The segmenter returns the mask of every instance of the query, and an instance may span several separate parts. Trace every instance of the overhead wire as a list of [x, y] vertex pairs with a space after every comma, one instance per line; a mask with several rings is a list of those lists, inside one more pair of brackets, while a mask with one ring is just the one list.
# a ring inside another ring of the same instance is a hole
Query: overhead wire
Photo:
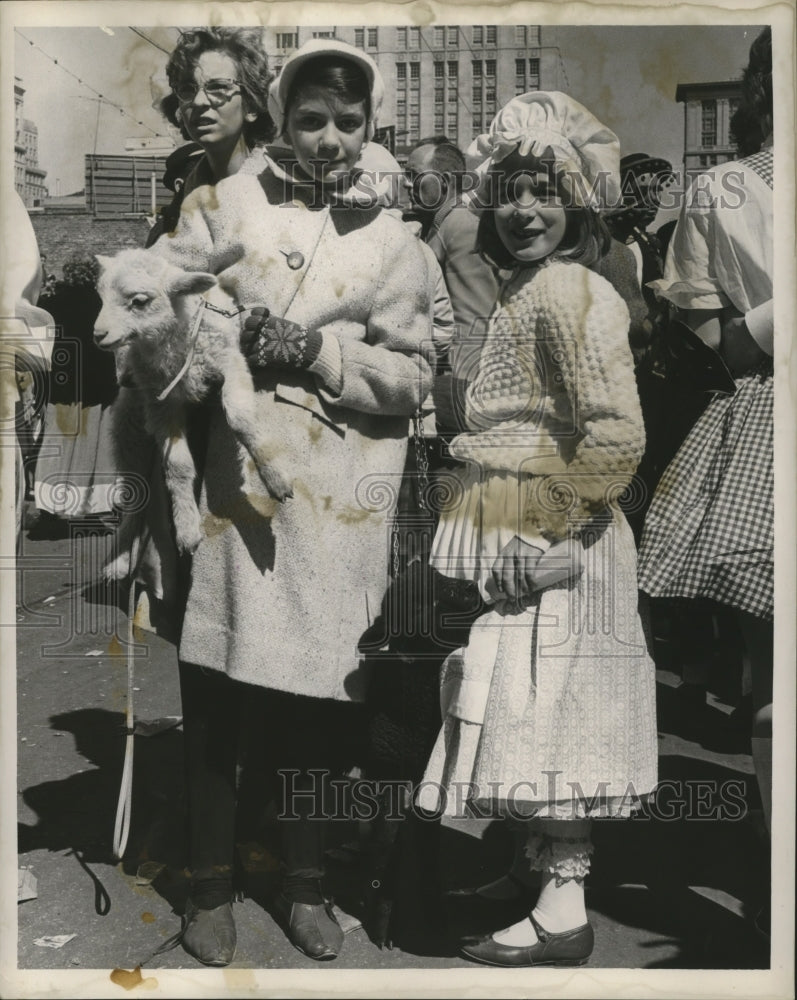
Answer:
[[131, 31], [165, 54], [171, 55], [171, 51], [164, 48], [152, 39], [150, 38], [138, 29], [128, 25], [129, 30]]
[[124, 108], [106, 97], [95, 88], [65, 66], [57, 59], [44, 50], [36, 43], [23, 34], [19, 29], [15, 28], [15, 32], [27, 43], [60, 69], [75, 80], [80, 85], [89, 91], [106, 104], [120, 112], [120, 114], [144, 128], [154, 136], [160, 138], [170, 138], [169, 135], [157, 131], [131, 114]]

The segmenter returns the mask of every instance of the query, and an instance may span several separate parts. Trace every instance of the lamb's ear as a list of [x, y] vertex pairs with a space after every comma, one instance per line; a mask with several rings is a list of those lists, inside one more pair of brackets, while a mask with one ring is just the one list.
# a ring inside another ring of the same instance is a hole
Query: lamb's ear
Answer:
[[178, 294], [197, 294], [203, 292], [217, 284], [217, 279], [215, 275], [205, 272], [182, 272], [175, 280], [171, 287], [171, 292]]
[[106, 270], [113, 261], [113, 257], [97, 254], [95, 257], [102, 271]]

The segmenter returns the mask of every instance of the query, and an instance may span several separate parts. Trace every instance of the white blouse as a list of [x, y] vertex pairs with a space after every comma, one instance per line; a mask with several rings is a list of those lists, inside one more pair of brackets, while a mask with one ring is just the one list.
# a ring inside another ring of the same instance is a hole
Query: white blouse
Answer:
[[[762, 176], [748, 165], [748, 159], [726, 163], [698, 176], [690, 187], [669, 247], [663, 278], [650, 284], [657, 294], [683, 309], [714, 310], [732, 306], [744, 315], [748, 329], [761, 348], [771, 355], [773, 333], [772, 310], [772, 277], [774, 265], [773, 220], [773, 191]], [[771, 171], [772, 153], [770, 149], [755, 155]]]

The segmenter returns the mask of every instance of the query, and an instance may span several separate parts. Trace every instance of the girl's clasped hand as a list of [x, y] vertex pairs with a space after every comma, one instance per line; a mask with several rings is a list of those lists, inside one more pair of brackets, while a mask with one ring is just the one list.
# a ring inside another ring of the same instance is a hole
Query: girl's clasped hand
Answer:
[[514, 535], [504, 547], [492, 565], [492, 575], [494, 586], [499, 595], [520, 604], [538, 590], [577, 576], [583, 571], [583, 561], [580, 548], [565, 540], [554, 544], [546, 552]]

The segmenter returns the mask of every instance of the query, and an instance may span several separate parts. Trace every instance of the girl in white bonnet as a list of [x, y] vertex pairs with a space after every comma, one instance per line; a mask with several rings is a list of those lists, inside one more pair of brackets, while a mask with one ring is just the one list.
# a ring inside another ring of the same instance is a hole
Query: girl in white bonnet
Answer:
[[[530, 897], [521, 921], [493, 934], [465, 940], [463, 954], [477, 961], [500, 966], [583, 965], [593, 950], [593, 933], [584, 908], [584, 879], [590, 869], [590, 818], [630, 815], [656, 786], [655, 670], [647, 652], [638, 611], [634, 539], [616, 500], [630, 482], [644, 448], [644, 431], [628, 343], [628, 308], [609, 283], [591, 270], [610, 245], [599, 211], [619, 198], [619, 144], [616, 136], [575, 100], [556, 92], [524, 94], [509, 101], [471, 151], [481, 154], [481, 181], [470, 207], [480, 213], [479, 248], [502, 271], [503, 281], [481, 354], [466, 382], [464, 427], [449, 449], [461, 461], [448, 509], [442, 513], [431, 560], [442, 575], [475, 581], [490, 608], [472, 627], [468, 645], [448, 657], [443, 672], [444, 723], [418, 796], [421, 807], [456, 814], [471, 806], [496, 810], [525, 824], [524, 868], [541, 873], [541, 890], [532, 910]], [[493, 898], [505, 898], [514, 880], [504, 877]]]

